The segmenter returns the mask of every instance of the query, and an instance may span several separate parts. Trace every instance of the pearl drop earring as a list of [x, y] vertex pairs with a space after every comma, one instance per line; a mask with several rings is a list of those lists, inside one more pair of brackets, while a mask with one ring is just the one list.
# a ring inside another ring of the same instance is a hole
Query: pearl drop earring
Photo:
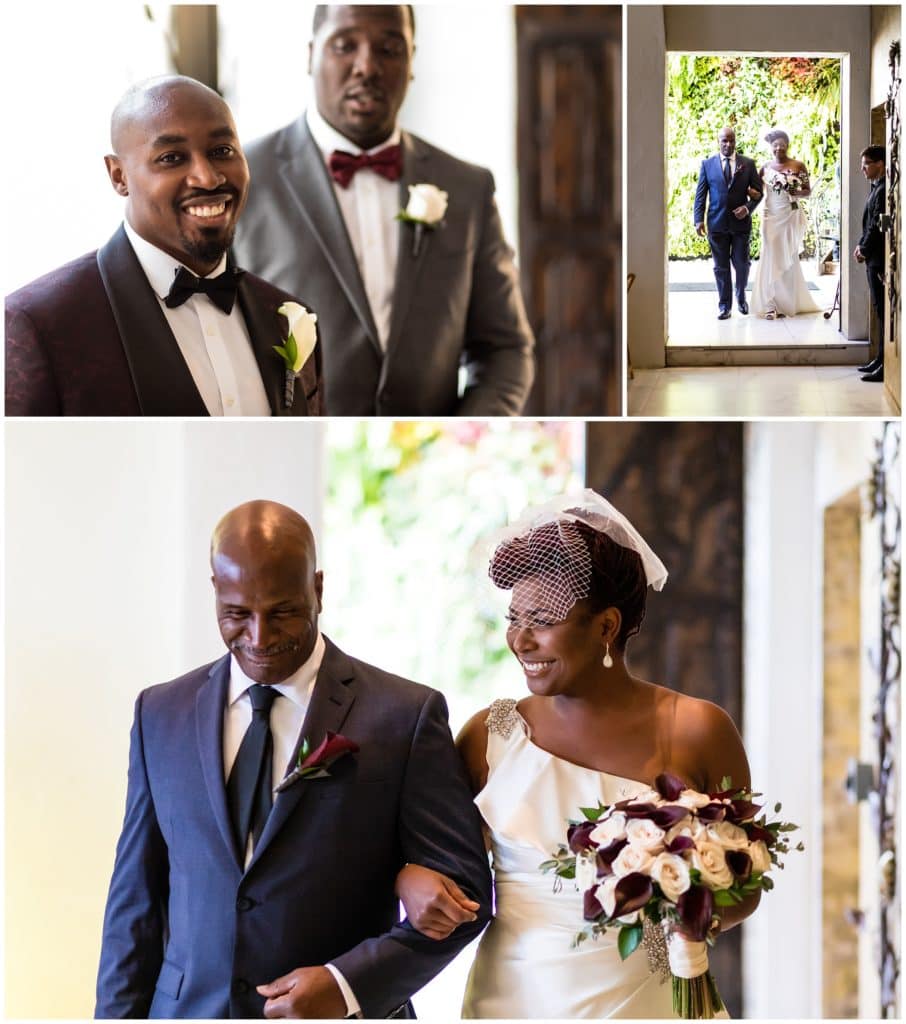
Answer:
[[613, 667], [613, 660], [610, 651], [609, 642], [606, 642], [605, 647], [605, 653], [602, 662], [603, 667], [609, 669]]

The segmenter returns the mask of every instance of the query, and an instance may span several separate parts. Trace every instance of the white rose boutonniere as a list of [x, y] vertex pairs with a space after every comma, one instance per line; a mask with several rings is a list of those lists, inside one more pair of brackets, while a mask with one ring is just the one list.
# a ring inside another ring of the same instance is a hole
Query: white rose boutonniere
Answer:
[[413, 255], [417, 257], [420, 249], [422, 236], [426, 228], [432, 230], [438, 226], [442, 226], [448, 203], [449, 194], [432, 184], [422, 183], [409, 186], [409, 200], [405, 209], [399, 212], [396, 219], [413, 224], [414, 228]]
[[285, 371], [284, 406], [291, 409], [294, 399], [295, 381], [302, 368], [312, 353], [317, 342], [317, 316], [298, 303], [287, 301], [278, 308], [277, 312], [286, 318], [288, 323], [288, 335], [284, 344], [272, 346], [276, 353], [283, 359]]

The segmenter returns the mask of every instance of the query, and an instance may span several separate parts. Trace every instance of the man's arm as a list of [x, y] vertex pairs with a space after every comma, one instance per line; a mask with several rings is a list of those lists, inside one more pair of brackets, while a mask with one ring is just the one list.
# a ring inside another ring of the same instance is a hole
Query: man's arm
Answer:
[[698, 234], [703, 236], [706, 234], [705, 225], [705, 218], [706, 200], [708, 193], [708, 185], [705, 161], [702, 161], [700, 172], [695, 195], [693, 217], [696, 230]]
[[[762, 200], [764, 186], [758, 171], [753, 161], [748, 161], [748, 179], [747, 192], [748, 198], [746, 204], [750, 215]], [[753, 196], [753, 192], [758, 194]], [[750, 193], [748, 189], [752, 190]]]
[[863, 260], [868, 260], [878, 252], [883, 255], [884, 249], [883, 233], [880, 228], [880, 217], [884, 211], [886, 203], [886, 189], [884, 184], [874, 189], [870, 199], [867, 223], [858, 243], [857, 248], [861, 253]]
[[366, 940], [332, 962], [350, 984], [366, 1018], [383, 1017], [397, 1008], [441, 970], [484, 928], [491, 916], [491, 878], [478, 813], [472, 801], [463, 766], [450, 735], [445, 701], [440, 694], [433, 691], [424, 704], [413, 738], [399, 809], [399, 834], [404, 860], [436, 869], [451, 878], [479, 907], [474, 922], [462, 924], [449, 938], [438, 942], [420, 934], [406, 921], [394, 926], [387, 934]]
[[96, 1018], [147, 1018], [163, 958], [169, 878], [167, 847], [159, 829], [146, 774], [141, 723], [142, 695], [137, 700], [131, 736], [125, 819], [117, 849], [104, 920], [95, 1012]]
[[528, 396], [534, 376], [534, 338], [525, 310], [512, 251], [504, 239], [502, 226], [494, 197], [494, 178], [488, 172], [484, 199], [480, 238], [475, 258], [464, 346], [464, 355], [468, 376], [464, 395], [457, 409], [457, 415], [491, 416], [520, 414]]
[[10, 416], [58, 416], [62, 413], [50, 363], [39, 335], [27, 312], [7, 302], [5, 312], [5, 375], [6, 379], [5, 398], [5, 415]]

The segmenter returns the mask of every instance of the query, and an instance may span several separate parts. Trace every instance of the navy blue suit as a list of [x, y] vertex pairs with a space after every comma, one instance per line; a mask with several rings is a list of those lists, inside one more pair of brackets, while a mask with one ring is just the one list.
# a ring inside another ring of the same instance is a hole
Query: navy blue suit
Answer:
[[[307, 736], [313, 750], [329, 729], [357, 742], [361, 750], [336, 761], [326, 778], [301, 779], [277, 796], [248, 868], [235, 843], [227, 806], [222, 755], [223, 715], [229, 680], [229, 656], [144, 692], [137, 699], [131, 742], [126, 812], [106, 908], [97, 990], [96, 1017], [235, 1018], [261, 1017], [264, 1000], [254, 988], [298, 967], [334, 963], [351, 985], [366, 1017], [385, 1017], [399, 1008], [486, 925], [490, 913], [490, 877], [478, 816], [448, 728], [445, 700], [438, 692], [391, 675], [348, 656], [327, 640], [325, 654], [297, 745]], [[395, 875], [408, 860], [446, 873], [483, 906], [476, 923], [460, 926], [448, 940], [433, 942], [398, 920]]]
[[[736, 169], [728, 187], [723, 170], [723, 157], [716, 155], [704, 160], [701, 165], [694, 206], [694, 224], [704, 223], [707, 202], [707, 227], [721, 312], [729, 311], [732, 305], [733, 290], [730, 266], [735, 270], [737, 303], [744, 303], [750, 263], [749, 248], [751, 229], [751, 213], [761, 200], [764, 187], [754, 161], [736, 152]], [[735, 217], [732, 210], [745, 205], [750, 215], [742, 219]], [[750, 187], [758, 191], [758, 198], [751, 199], [747, 191]]]

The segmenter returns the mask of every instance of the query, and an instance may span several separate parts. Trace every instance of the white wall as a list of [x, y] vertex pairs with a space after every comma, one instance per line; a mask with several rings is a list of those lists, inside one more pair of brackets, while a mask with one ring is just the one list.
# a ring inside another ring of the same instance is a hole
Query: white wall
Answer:
[[[494, 173], [500, 210], [507, 239], [515, 248], [517, 223], [515, 13], [511, 4], [466, 3], [416, 5], [414, 77], [400, 114], [401, 126], [460, 158], [490, 168]], [[280, 127], [298, 117], [312, 97], [311, 80], [307, 72], [311, 20], [314, 4], [285, 0], [270, 0], [253, 4], [228, 3], [220, 5], [221, 79], [225, 94], [234, 111], [243, 139], [250, 140]]]
[[747, 1017], [816, 1018], [822, 1014], [821, 905], [822, 790], [821, 771], [823, 671], [822, 656], [823, 514], [826, 506], [867, 480], [881, 422], [865, 421], [750, 423], [746, 431], [746, 504], [744, 586], [744, 735], [755, 787], [765, 793], [768, 805], [782, 800], [784, 818], [801, 824], [805, 853], [791, 853], [773, 891], [765, 896], [757, 912], [744, 925], [743, 942], [745, 1001]]
[[220, 656], [224, 649], [216, 629], [206, 556], [211, 528], [222, 513], [250, 497], [271, 497], [300, 509], [320, 536], [323, 481], [323, 424], [264, 421], [252, 424], [153, 421], [48, 423], [20, 421], [6, 423], [6, 765], [6, 1015], [10, 1017], [88, 1017], [92, 1012], [103, 908], [124, 807], [128, 739], [134, 701], [140, 689]]

